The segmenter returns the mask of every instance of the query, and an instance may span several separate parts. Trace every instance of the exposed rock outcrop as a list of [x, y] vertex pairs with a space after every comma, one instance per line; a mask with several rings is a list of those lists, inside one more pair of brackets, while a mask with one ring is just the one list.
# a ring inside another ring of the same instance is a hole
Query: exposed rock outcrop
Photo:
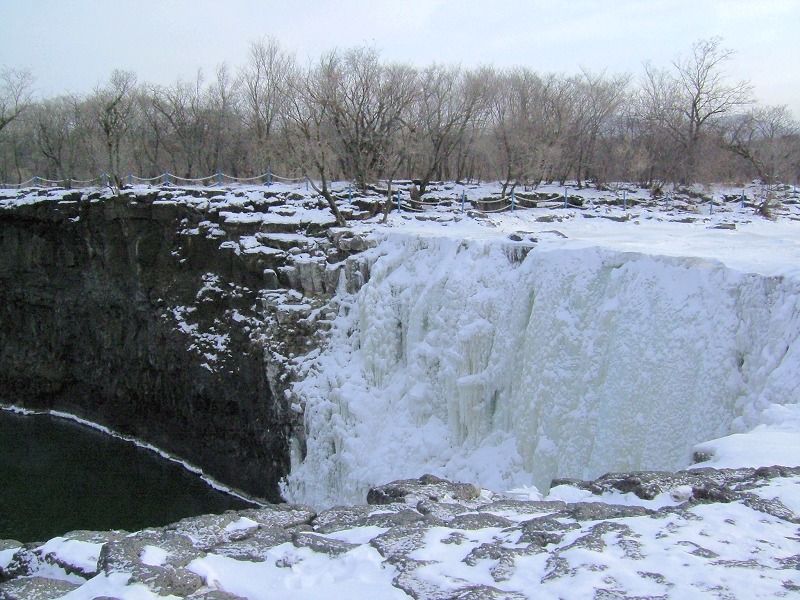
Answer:
[[300, 196], [293, 204], [268, 192], [210, 192], [190, 196], [187, 192], [143, 189], [117, 195], [61, 191], [0, 201], [0, 374], [0, 401], [33, 409], [65, 411], [140, 439], [191, 462], [216, 479], [258, 497], [280, 501], [277, 483], [289, 470], [288, 439], [297, 417], [283, 393], [290, 379], [284, 364], [294, 353], [308, 352], [327, 315], [313, 313], [338, 285], [341, 271], [357, 284], [367, 276], [362, 267], [341, 261], [369, 244], [364, 240], [332, 229], [333, 219], [310, 198]]

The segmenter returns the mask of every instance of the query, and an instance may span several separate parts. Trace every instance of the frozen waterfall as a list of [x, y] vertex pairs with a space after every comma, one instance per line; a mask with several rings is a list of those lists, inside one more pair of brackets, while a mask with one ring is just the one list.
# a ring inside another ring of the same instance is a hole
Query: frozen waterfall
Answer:
[[618, 252], [591, 247], [548, 251], [530, 243], [457, 240], [399, 235], [386, 236], [372, 252], [371, 279], [354, 295], [342, 290], [334, 300], [340, 308], [326, 347], [305, 359], [294, 393], [305, 412], [306, 440], [305, 457], [298, 455], [282, 490], [287, 499], [322, 506], [364, 500], [368, 486], [429, 473], [498, 490], [532, 484], [546, 491], [553, 477], [593, 478], [610, 471], [687, 467], [694, 444], [752, 426], [765, 406], [796, 401], [800, 384], [800, 285], [797, 281], [739, 272], [712, 261]]

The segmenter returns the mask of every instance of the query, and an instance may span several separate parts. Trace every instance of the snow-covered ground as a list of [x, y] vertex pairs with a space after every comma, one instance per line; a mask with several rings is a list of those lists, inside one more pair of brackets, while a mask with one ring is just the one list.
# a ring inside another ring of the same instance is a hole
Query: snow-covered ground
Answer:
[[[608, 471], [800, 466], [800, 197], [788, 190], [776, 202], [771, 220], [756, 214], [753, 204], [761, 189], [748, 187], [746, 208], [736, 199], [741, 189], [707, 189], [704, 201], [674, 195], [669, 205], [643, 190], [627, 189], [628, 209], [617, 204], [622, 191], [569, 190], [584, 201], [581, 208], [563, 208], [563, 200], [502, 213], [462, 212], [459, 197], [488, 198], [497, 186], [447, 186], [430, 193], [448, 203], [417, 213], [392, 211], [385, 225], [377, 218], [353, 224], [351, 229], [374, 245], [361, 256], [371, 264], [369, 282], [354, 293], [343, 285], [330, 304], [338, 309], [324, 348], [293, 359], [301, 378], [293, 388], [293, 401], [306, 420], [306, 440], [298, 440], [294, 468], [284, 485], [287, 499], [321, 508], [347, 502], [362, 503], [370, 486], [429, 473], [534, 501], [599, 502], [612, 506], [640, 506], [658, 512], [582, 519], [543, 507], [540, 514], [559, 534], [536, 551], [519, 530], [529, 531], [530, 507], [491, 508], [497, 522], [472, 528], [448, 522], [405, 534], [403, 561], [392, 560], [378, 540], [392, 528], [363, 525], [333, 533], [314, 528], [327, 539], [353, 544], [336, 551], [323, 551], [297, 539], [265, 549], [256, 563], [212, 550], [186, 567], [204, 580], [204, 594], [219, 590], [247, 598], [393, 598], [415, 589], [418, 598], [729, 598], [786, 597], [799, 593], [800, 476], [793, 472], [759, 480], [736, 495], [708, 498], [690, 485], [677, 485], [650, 498], [566, 483], [548, 490], [551, 477], [593, 479]], [[102, 572], [64, 598], [156, 598], [153, 590], [118, 573]], [[251, 211], [246, 218], [274, 222], [303, 216], [308, 222], [325, 223], [324, 210], [297, 205], [287, 212]], [[100, 549], [53, 539], [47, 543], [69, 563], [90, 561]], [[165, 564], [167, 550], [153, 543], [143, 562]], [[0, 568], [9, 564], [16, 549], [0, 550]], [[221, 191], [218, 205], [245, 200]], [[693, 451], [708, 459], [693, 468]]]

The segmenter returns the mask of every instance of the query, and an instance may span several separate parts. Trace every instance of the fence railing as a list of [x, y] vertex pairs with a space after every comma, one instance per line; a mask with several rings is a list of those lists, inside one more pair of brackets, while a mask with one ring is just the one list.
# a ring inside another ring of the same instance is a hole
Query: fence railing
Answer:
[[[183, 177], [167, 171], [160, 175], [150, 178], [140, 177], [130, 173], [125, 177], [120, 179], [119, 183], [131, 185], [137, 184], [160, 185], [200, 185], [204, 186], [238, 184], [272, 185], [273, 181], [292, 183], [305, 181], [305, 178], [299, 178], [285, 177], [273, 174], [269, 170], [264, 174], [252, 177], [240, 177], [227, 174], [221, 171], [211, 175], [195, 178]], [[27, 187], [61, 187], [65, 188], [80, 187], [108, 186], [116, 182], [107, 173], [103, 174], [93, 179], [85, 180], [70, 178], [56, 180], [35, 176], [25, 181], [17, 183], [0, 182], [0, 188], [7, 189], [19, 189]]]

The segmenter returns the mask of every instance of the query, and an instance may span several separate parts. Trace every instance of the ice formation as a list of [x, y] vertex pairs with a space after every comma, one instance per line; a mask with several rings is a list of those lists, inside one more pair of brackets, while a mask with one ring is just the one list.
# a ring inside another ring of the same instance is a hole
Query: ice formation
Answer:
[[294, 391], [306, 413], [305, 456], [299, 451], [283, 491], [287, 499], [321, 506], [362, 501], [369, 485], [429, 473], [498, 490], [532, 484], [545, 491], [553, 477], [593, 478], [609, 471], [682, 468], [690, 464], [693, 445], [754, 426], [765, 407], [795, 401], [800, 383], [800, 284], [796, 279], [742, 272], [710, 259], [660, 256], [592, 247], [555, 249], [531, 241], [459, 240], [403, 234], [385, 234], [372, 252], [371, 279], [352, 295], [343, 287], [334, 300], [340, 308], [325, 349], [307, 358]]

